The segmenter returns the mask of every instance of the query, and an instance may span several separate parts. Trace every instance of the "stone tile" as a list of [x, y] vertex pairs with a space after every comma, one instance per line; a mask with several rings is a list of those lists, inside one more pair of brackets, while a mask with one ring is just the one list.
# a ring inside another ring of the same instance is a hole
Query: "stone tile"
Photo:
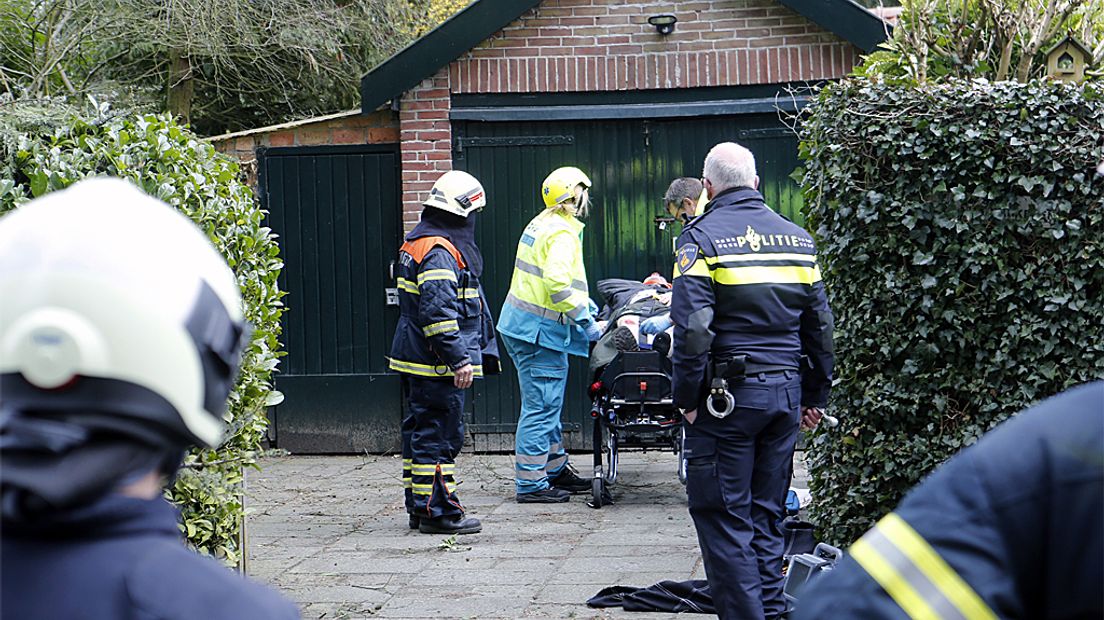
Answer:
[[[409, 531], [398, 481], [401, 461], [397, 456], [285, 457], [262, 460], [263, 471], [248, 473], [249, 541], [249, 574], [279, 588], [302, 605], [304, 618], [558, 618], [649, 620], [679, 616], [586, 608], [585, 600], [611, 584], [645, 586], [667, 579], [705, 578], [695, 533], [685, 506], [685, 491], [674, 476], [674, 456], [666, 453], [624, 453], [622, 474], [614, 490], [618, 503], [596, 511], [585, 506], [586, 495], [561, 505], [519, 505], [514, 501], [513, 464], [511, 455], [462, 455], [460, 461], [461, 497], [470, 513], [484, 520], [484, 533], [459, 537], [442, 547], [448, 537]], [[585, 465], [589, 456], [579, 454], [575, 462]]]

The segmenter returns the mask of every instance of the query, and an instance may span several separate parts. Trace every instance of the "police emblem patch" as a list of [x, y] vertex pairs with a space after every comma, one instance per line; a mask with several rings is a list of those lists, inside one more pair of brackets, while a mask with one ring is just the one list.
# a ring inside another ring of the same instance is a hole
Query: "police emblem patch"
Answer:
[[687, 243], [680, 247], [676, 255], [676, 261], [679, 267], [680, 271], [684, 272], [696, 262], [700, 247], [692, 243]]

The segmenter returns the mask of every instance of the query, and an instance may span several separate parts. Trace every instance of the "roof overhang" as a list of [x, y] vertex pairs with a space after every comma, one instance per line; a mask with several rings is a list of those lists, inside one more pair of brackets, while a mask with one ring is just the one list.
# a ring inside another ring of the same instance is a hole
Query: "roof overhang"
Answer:
[[[369, 113], [385, 102], [395, 99], [464, 54], [540, 4], [540, 0], [475, 0], [470, 5], [363, 76], [361, 82], [362, 111]], [[776, 0], [782, 4], [866, 52], [870, 52], [889, 37], [892, 28], [878, 17], [852, 0]]]
[[362, 111], [367, 114], [383, 103], [396, 98], [496, 33], [528, 11], [540, 4], [540, 0], [476, 0], [432, 31], [413, 42], [405, 48], [364, 75], [361, 81]]

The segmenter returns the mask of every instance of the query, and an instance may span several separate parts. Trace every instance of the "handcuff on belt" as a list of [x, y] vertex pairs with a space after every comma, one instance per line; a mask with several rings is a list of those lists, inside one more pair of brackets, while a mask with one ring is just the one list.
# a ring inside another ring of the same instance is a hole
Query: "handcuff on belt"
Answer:
[[711, 367], [712, 371], [712, 377], [706, 402], [706, 409], [715, 417], [722, 419], [731, 414], [735, 407], [735, 400], [729, 389], [728, 380], [743, 381], [747, 375], [754, 375], [759, 373], [785, 371], [798, 372], [798, 368], [785, 365], [766, 365], [748, 364], [747, 355], [737, 355], [726, 359], [713, 362]]
[[743, 379], [745, 375], [747, 355], [741, 355], [722, 360], [713, 363], [713, 377], [710, 383], [709, 395], [706, 400], [706, 408], [710, 414], [719, 419], [727, 417], [735, 409], [735, 400], [728, 387], [728, 379]]

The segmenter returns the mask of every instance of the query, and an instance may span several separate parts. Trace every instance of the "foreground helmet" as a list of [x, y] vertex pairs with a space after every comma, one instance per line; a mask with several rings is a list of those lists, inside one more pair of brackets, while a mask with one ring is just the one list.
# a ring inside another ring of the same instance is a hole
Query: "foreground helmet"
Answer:
[[481, 211], [486, 204], [486, 195], [483, 187], [475, 177], [463, 171], [454, 170], [445, 173], [435, 182], [430, 192], [430, 196], [423, 204], [427, 207], [434, 207], [465, 218], [475, 211]]
[[576, 167], [561, 167], [549, 174], [542, 184], [542, 198], [546, 208], [551, 208], [575, 198], [576, 188], [581, 185], [584, 189], [589, 189], [592, 184], [588, 176]]
[[170, 446], [218, 446], [224, 434], [226, 400], [237, 372], [247, 329], [235, 276], [204, 234], [183, 215], [122, 180], [92, 179], [31, 202], [0, 219], [0, 423], [16, 411], [25, 416], [64, 419], [79, 426], [103, 430]]

